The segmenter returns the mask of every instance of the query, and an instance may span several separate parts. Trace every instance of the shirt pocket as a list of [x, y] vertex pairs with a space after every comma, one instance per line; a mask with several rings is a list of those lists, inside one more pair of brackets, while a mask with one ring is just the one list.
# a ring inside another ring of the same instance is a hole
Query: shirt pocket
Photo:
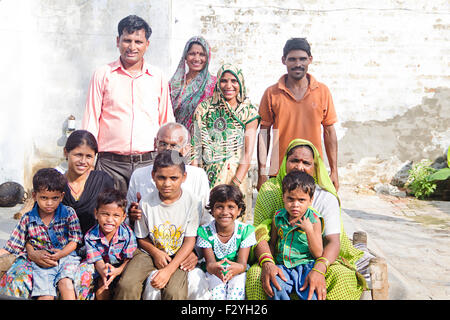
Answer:
[[122, 249], [123, 251], [123, 247], [121, 245], [120, 248], [116, 247], [113, 248], [109, 253], [110, 264], [114, 265], [118, 265], [121, 264], [124, 259]]
[[38, 249], [50, 248], [52, 245], [46, 230], [40, 229], [38, 231], [34, 232], [31, 236], [30, 242], [32, 246]]
[[68, 241], [69, 234], [68, 230], [68, 226], [63, 222], [58, 222], [54, 224], [53, 228], [53, 232], [55, 236], [55, 238], [54, 239], [49, 229], [49, 232], [50, 238], [52, 242], [56, 241], [58, 242], [53, 244], [60, 246], [62, 248]]
[[161, 87], [151, 79], [148, 79], [149, 76], [143, 75], [144, 78], [139, 78], [134, 80], [132, 87], [133, 95], [133, 105], [135, 112], [139, 112], [140, 114], [148, 119], [158, 119], [160, 112], [159, 108], [161, 95]]
[[109, 78], [104, 90], [103, 99], [102, 110], [111, 113], [119, 111], [128, 110], [132, 106], [133, 100], [133, 92], [132, 81], [125, 78], [121, 79], [114, 77]]

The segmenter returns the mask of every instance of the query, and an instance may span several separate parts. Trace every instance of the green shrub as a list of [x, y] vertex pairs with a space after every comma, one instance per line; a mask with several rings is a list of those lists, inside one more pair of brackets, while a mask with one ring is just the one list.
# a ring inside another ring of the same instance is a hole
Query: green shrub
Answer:
[[435, 168], [430, 167], [431, 161], [425, 159], [414, 165], [412, 169], [409, 172], [409, 176], [406, 185], [407, 188], [411, 190], [415, 197], [419, 199], [423, 199], [430, 196], [434, 192], [436, 188], [436, 183], [428, 178], [430, 175], [437, 171]]

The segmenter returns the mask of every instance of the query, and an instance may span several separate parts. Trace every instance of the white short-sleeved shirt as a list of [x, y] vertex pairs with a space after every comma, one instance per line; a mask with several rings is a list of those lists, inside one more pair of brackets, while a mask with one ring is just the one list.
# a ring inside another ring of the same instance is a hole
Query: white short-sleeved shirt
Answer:
[[176, 201], [170, 204], [163, 203], [160, 199], [158, 191], [153, 192], [144, 196], [141, 200], [139, 205], [142, 210], [143, 215], [141, 219], [136, 221], [134, 229], [136, 237], [141, 239], [149, 237], [153, 244], [159, 249], [163, 250], [170, 256], [175, 255], [182, 245], [185, 237], [195, 237], [197, 234], [197, 229], [199, 225], [199, 217], [201, 210], [201, 201], [196, 198], [188, 190], [183, 190], [180, 198]]
[[340, 215], [340, 210], [339, 203], [337, 199], [334, 195], [327, 191], [322, 189], [316, 183], [316, 188], [312, 204], [312, 207], [318, 211], [322, 216], [324, 220], [324, 235], [336, 234], [340, 234], [341, 230]]

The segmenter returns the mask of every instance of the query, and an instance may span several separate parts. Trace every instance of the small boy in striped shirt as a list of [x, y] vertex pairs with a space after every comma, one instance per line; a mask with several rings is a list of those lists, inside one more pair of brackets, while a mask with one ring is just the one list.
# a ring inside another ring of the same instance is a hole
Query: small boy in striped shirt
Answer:
[[53, 300], [57, 294], [56, 288], [58, 288], [62, 300], [72, 300], [76, 299], [73, 282], [80, 259], [75, 252], [78, 243], [82, 243], [82, 235], [78, 217], [73, 209], [61, 203], [64, 196], [64, 188], [67, 182], [65, 176], [52, 168], [45, 168], [37, 171], [33, 178], [33, 191], [32, 195], [35, 202], [32, 210], [24, 215], [12, 233], [6, 245], [5, 250], [19, 257], [27, 257], [25, 246], [28, 241], [34, 249], [40, 251], [44, 258], [52, 262], [55, 266], [50, 268], [42, 267], [32, 262], [33, 285], [31, 296], [40, 300]]
[[95, 265], [96, 272], [93, 277], [97, 279], [95, 298], [98, 300], [107, 300], [111, 298], [114, 287], [128, 262], [133, 256], [133, 254], [137, 247], [136, 239], [133, 231], [123, 222], [126, 217], [126, 194], [118, 190], [113, 189], [109, 189], [99, 194], [95, 211], [95, 216], [98, 223], [88, 231], [85, 237], [85, 242], [87, 254], [87, 262]]

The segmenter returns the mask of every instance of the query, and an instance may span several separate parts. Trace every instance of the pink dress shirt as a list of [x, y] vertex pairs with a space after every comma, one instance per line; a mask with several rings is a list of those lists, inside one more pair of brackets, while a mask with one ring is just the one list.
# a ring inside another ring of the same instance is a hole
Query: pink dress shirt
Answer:
[[97, 139], [100, 152], [110, 152], [127, 155], [144, 153], [154, 150], [154, 139], [161, 125], [167, 122], [175, 122], [171, 103], [168, 82], [159, 69], [144, 62], [143, 71], [140, 75], [134, 77], [124, 69], [119, 59], [96, 70], [91, 80], [82, 124], [82, 128], [91, 132]]

